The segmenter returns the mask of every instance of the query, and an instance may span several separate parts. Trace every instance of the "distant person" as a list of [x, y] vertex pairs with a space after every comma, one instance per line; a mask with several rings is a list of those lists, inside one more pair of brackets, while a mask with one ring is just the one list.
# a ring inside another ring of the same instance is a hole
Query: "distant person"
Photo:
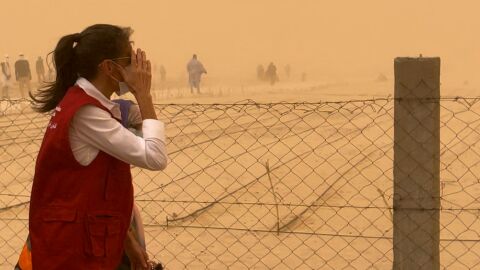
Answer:
[[271, 62], [267, 68], [266, 73], [265, 71], [265, 76], [268, 81], [269, 81], [271, 85], [274, 85], [278, 80], [277, 69], [275, 65]]
[[301, 81], [304, 82], [307, 80], [307, 76], [306, 72], [303, 72], [302, 74]]
[[197, 93], [200, 94], [200, 83], [202, 74], [204, 73], [206, 74], [207, 72], [203, 65], [200, 61], [197, 60], [197, 56], [195, 53], [192, 58], [187, 65], [187, 70], [189, 74], [189, 81], [191, 92], [192, 93], [194, 93], [193, 89], [195, 88], [197, 89]]
[[264, 81], [265, 79], [265, 70], [263, 66], [263, 64], [262, 66], [261, 64], [257, 66], [257, 79], [260, 81]]
[[163, 84], [166, 80], [166, 70], [164, 66], [162, 64], [160, 67], [159, 73], [160, 71], [161, 81]]
[[291, 67], [288, 63], [285, 67], [285, 70], [286, 78], [289, 79], [291, 74]]
[[20, 93], [22, 98], [25, 98], [25, 86], [29, 92], [30, 90], [31, 92], [31, 87], [30, 82], [32, 78], [31, 79], [31, 75], [30, 66], [28, 60], [27, 61], [22, 53], [18, 55], [20, 59], [15, 62], [15, 71], [16, 79], [19, 83]]
[[2, 91], [2, 98], [8, 99], [9, 97], [9, 93], [11, 74], [11, 70], [9, 62], [9, 56], [5, 54], [5, 60], [0, 63], [1, 67], [0, 80], [0, 84]]
[[36, 64], [36, 71], [39, 84], [45, 82], [45, 70], [43, 60], [41, 56], [40, 55], [37, 59]]

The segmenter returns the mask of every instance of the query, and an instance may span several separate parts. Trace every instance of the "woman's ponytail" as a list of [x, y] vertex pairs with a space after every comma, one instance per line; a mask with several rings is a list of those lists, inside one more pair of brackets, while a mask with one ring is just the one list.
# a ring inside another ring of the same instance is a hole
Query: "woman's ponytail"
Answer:
[[92, 80], [96, 78], [98, 70], [98, 65], [104, 60], [124, 56], [125, 52], [130, 52], [130, 37], [132, 33], [132, 29], [106, 24], [97, 24], [89, 27], [80, 33], [68, 35], [61, 38], [57, 44], [53, 54], [53, 64], [56, 71], [56, 77], [55, 81], [45, 85], [34, 94], [30, 93], [33, 103], [33, 107], [35, 111], [43, 113], [49, 112], [55, 108], [65, 96], [69, 88], [75, 84], [79, 76]]
[[80, 34], [76, 34], [66, 35], [60, 39], [53, 53], [54, 65], [56, 72], [56, 80], [39, 89], [37, 93], [34, 96], [30, 91], [30, 96], [34, 102], [33, 108], [37, 111], [43, 113], [48, 112], [55, 108], [65, 95], [69, 87], [75, 84], [78, 76], [76, 68], [76, 59], [75, 46], [80, 40]]

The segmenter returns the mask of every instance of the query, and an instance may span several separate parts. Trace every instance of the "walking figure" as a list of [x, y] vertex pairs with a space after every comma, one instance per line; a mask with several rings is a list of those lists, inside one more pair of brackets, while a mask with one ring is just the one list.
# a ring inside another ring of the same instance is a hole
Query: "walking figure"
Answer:
[[190, 88], [192, 95], [194, 92], [193, 88], [197, 88], [197, 93], [200, 94], [200, 83], [202, 74], [204, 73], [206, 74], [207, 72], [203, 65], [200, 61], [197, 60], [197, 56], [195, 53], [192, 58], [187, 65], [187, 70], [189, 74], [189, 80]]

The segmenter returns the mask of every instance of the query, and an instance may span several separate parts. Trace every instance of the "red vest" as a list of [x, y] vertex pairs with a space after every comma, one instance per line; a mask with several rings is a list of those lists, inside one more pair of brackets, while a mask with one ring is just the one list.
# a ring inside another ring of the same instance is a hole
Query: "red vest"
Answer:
[[50, 122], [47, 127], [37, 159], [31, 195], [29, 222], [29, 229], [32, 247], [32, 256], [33, 270], [45, 270], [64, 269], [77, 270], [115, 269], [120, 263], [123, 250], [123, 245], [130, 222], [133, 204], [133, 191], [130, 165], [100, 151], [94, 161], [87, 166], [83, 166], [76, 161], [71, 149], [69, 139], [69, 125], [76, 112], [84, 105], [93, 105], [107, 111], [97, 100], [89, 96], [78, 85], [70, 88], [55, 110]]

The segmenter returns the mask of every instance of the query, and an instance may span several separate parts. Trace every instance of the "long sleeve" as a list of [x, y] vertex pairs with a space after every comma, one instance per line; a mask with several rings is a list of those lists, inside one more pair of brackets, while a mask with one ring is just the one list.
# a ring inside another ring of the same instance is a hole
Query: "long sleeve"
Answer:
[[83, 107], [77, 112], [72, 121], [70, 128], [70, 143], [75, 157], [80, 164], [88, 165], [94, 158], [99, 151], [91, 151], [97, 149], [106, 153], [125, 162], [136, 166], [153, 170], [161, 170], [166, 167], [168, 158], [165, 145], [164, 124], [158, 120], [149, 119], [143, 120], [142, 125], [143, 138], [135, 135], [124, 127], [107, 112], [95, 106], [88, 105]]

